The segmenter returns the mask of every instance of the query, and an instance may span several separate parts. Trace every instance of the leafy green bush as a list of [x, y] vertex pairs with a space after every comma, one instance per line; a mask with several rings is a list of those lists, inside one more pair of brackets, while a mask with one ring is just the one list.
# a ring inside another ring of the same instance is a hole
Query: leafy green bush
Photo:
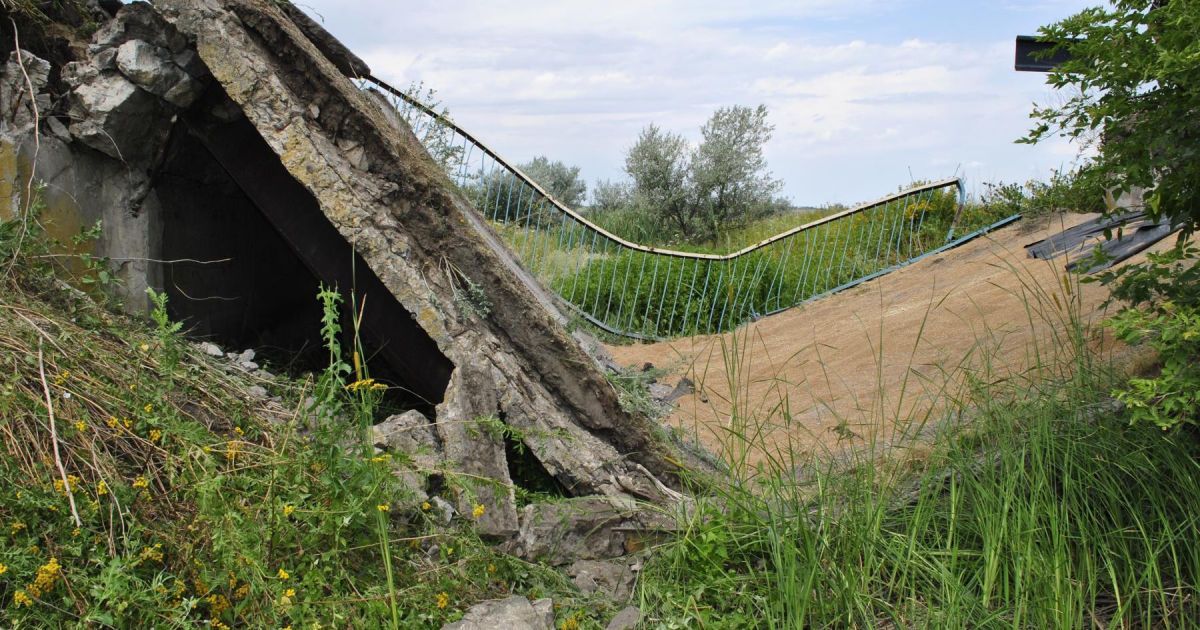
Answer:
[[1128, 384], [1114, 390], [1113, 395], [1130, 407], [1131, 419], [1136, 422], [1152, 422], [1165, 430], [1200, 422], [1200, 265], [1196, 264], [1200, 251], [1185, 240], [1166, 252], [1148, 254], [1148, 262], [1105, 273], [1099, 279], [1113, 287], [1113, 298], [1129, 305], [1108, 323], [1118, 338], [1129, 343], [1146, 343], [1158, 353], [1161, 370], [1156, 376], [1131, 378]]

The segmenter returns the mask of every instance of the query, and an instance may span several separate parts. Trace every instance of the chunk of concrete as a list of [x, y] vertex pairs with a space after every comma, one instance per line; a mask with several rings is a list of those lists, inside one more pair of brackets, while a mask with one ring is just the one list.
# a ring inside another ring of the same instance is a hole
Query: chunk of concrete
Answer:
[[71, 123], [70, 132], [76, 140], [111, 157], [128, 162], [139, 162], [158, 154], [167, 137], [171, 118], [164, 111], [164, 105], [159, 98], [140, 88], [120, 74], [104, 73], [75, 88], [70, 108]]
[[31, 129], [38, 118], [47, 116], [50, 109], [50, 96], [43, 91], [47, 85], [51, 68], [50, 63], [26, 51], [14, 51], [0, 73], [0, 111], [4, 114], [3, 121], [9, 133], [22, 133]]
[[106, 48], [115, 48], [130, 40], [142, 40], [176, 53], [183, 51], [188, 45], [188, 40], [172, 25], [162, 18], [152, 5], [145, 2], [135, 2], [119, 8], [114, 19], [103, 24], [93, 35], [90, 50], [94, 52]]
[[136, 85], [180, 108], [187, 108], [198, 98], [203, 88], [202, 84], [196, 80], [174, 63], [169, 52], [142, 40], [131, 40], [122, 44], [117, 50], [115, 61], [120, 72]]
[[606, 627], [606, 630], [633, 630], [637, 627], [641, 620], [641, 610], [634, 606], [630, 606], [621, 610], [609, 623]]
[[591, 560], [579, 560], [570, 565], [566, 571], [567, 575], [571, 576], [576, 587], [585, 594], [599, 593], [614, 601], [624, 601], [631, 595], [635, 580], [635, 576], [629, 565], [622, 562]]
[[580, 560], [603, 560], [617, 558], [643, 549], [651, 542], [673, 528], [673, 521], [664, 514], [646, 509], [631, 500], [617, 497], [591, 496], [525, 506], [520, 515], [520, 528], [517, 536], [503, 546], [506, 552], [531, 561], [541, 561], [557, 566], [567, 565]]
[[552, 601], [548, 599], [542, 599], [532, 603], [525, 597], [517, 595], [501, 600], [486, 601], [471, 607], [460, 621], [444, 625], [441, 630], [549, 630], [553, 628], [554, 617]]

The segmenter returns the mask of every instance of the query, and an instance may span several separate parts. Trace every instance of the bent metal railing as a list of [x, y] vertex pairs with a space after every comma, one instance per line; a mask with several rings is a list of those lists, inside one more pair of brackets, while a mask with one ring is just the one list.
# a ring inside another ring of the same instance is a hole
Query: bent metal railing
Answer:
[[[420, 141], [495, 228], [524, 265], [581, 317], [611, 333], [639, 339], [655, 339], [725, 331], [762, 316], [772, 314], [853, 286], [1007, 224], [1020, 216], [962, 222], [965, 195], [963, 183], [957, 177], [923, 184], [847, 210], [821, 217], [726, 255], [669, 250], [631, 242], [607, 230], [556, 199], [513, 164], [424, 103], [372, 76], [365, 79], [394, 98], [392, 104]], [[955, 231], [974, 230], [955, 240]]]

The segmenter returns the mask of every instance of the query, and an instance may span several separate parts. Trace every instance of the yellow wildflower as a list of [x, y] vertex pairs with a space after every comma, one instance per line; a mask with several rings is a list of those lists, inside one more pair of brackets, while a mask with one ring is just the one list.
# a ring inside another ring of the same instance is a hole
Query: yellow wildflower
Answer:
[[481, 504], [475, 504], [473, 508], [472, 513], [473, 518], [477, 519], [484, 515], [485, 511], [485, 506]]
[[497, 570], [497, 568], [495, 564], [491, 563], [489, 563], [486, 568], [487, 573], [491, 574], [495, 574]]
[[148, 343], [143, 343], [139, 345], [139, 349], [144, 352], [148, 351], [150, 347]]
[[290, 598], [294, 598], [296, 594], [296, 593], [295, 589], [291, 588], [290, 588], [285, 591], [284, 596]]
[[387, 512], [391, 509], [389, 504], [380, 504], [378, 505], [377, 506], [377, 510], [381, 512]]
[[143, 408], [144, 412], [148, 414], [153, 412], [154, 406], [150, 403], [146, 403]]
[[287, 580], [290, 578], [290, 574], [283, 568], [280, 568], [277, 573], [277, 577], [282, 580]]
[[245, 432], [240, 426], [238, 426], [234, 428], [234, 432], [240, 436], [244, 436]]
[[7, 572], [8, 568], [6, 564], [0, 563], [0, 575], [2, 575]]
[[16, 607], [25, 606], [27, 607], [32, 605], [32, 601], [25, 591], [19, 589], [14, 595], [13, 602]]
[[102, 480], [97, 483], [97, 495], [102, 496], [107, 495], [109, 490], [105, 481]]
[[120, 426], [120, 422], [115, 416], [110, 416], [106, 422], [107, 426], [112, 429], [118, 429]]
[[445, 609], [449, 604], [449, 596], [446, 592], [442, 592], [436, 595], [436, 604], [437, 608], [441, 609]]
[[81, 528], [75, 527], [72, 531], [72, 537], [78, 537], [80, 536], [82, 532]]
[[153, 429], [149, 431], [149, 438], [151, 442], [158, 442], [162, 438], [162, 434], [161, 430], [157, 429]]
[[53, 483], [53, 486], [56, 493], [61, 494], [65, 494], [66, 490], [64, 481], [60, 479], [56, 479]]
[[88, 428], [86, 423], [83, 421], [77, 421], [73, 424], [77, 431], [81, 432], [85, 432]]
[[377, 383], [373, 378], [369, 378], [356, 381], [347, 385], [346, 389], [353, 392], [356, 392], [360, 390], [377, 391], [385, 390], [388, 388], [385, 384]]
[[283, 515], [286, 517], [290, 517], [295, 511], [295, 505], [284, 505], [282, 509]]
[[139, 476], [132, 482], [132, 487], [136, 489], [143, 489], [148, 488], [149, 484], [147, 479], [143, 476]]
[[426, 501], [421, 504], [421, 507], [422, 511], [428, 511], [432, 508], [431, 504], [427, 501]]
[[16, 521], [11, 524], [10, 527], [13, 534], [15, 534], [25, 529], [26, 529], [26, 524], [20, 521]]
[[124, 428], [128, 430], [132, 428], [132, 422], [128, 418], [124, 418], [122, 421]]
[[28, 592], [34, 597], [39, 597], [50, 592], [61, 574], [61, 566], [56, 558], [51, 558], [49, 562], [39, 568], [35, 576], [34, 582], [27, 587]]
[[235, 598], [239, 599], [243, 599], [248, 596], [250, 591], [250, 587], [249, 583], [245, 583], [237, 589], [234, 593]]
[[205, 599], [209, 603], [211, 611], [214, 616], [218, 616], [228, 609], [231, 605], [228, 599], [223, 594], [212, 594]]

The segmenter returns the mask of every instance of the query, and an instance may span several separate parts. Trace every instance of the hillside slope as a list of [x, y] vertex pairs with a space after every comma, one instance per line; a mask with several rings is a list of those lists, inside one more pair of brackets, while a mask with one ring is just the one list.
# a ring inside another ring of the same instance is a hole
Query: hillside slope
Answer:
[[[893, 441], [897, 431], [922, 429], [937, 391], [962, 385], [965, 373], [989, 381], [1045, 363], [1070, 340], [1061, 338], [1064, 319], [1073, 313], [1086, 322], [1097, 321], [1107, 290], [1065, 278], [1062, 260], [1040, 261], [1027, 258], [1023, 246], [1095, 215], [1064, 215], [1003, 229], [945, 254], [929, 258], [851, 290], [755, 322], [734, 333], [609, 348], [617, 362], [636, 370], [648, 362], [668, 373], [659, 380], [673, 386], [684, 376], [695, 383], [695, 391], [679, 399], [667, 422], [694, 434], [710, 449], [720, 452], [730, 432], [754, 434], [761, 451], [750, 456], [755, 461], [768, 452], [816, 453], [829, 449], [877, 440]], [[950, 369], [961, 364], [966, 372]]]

